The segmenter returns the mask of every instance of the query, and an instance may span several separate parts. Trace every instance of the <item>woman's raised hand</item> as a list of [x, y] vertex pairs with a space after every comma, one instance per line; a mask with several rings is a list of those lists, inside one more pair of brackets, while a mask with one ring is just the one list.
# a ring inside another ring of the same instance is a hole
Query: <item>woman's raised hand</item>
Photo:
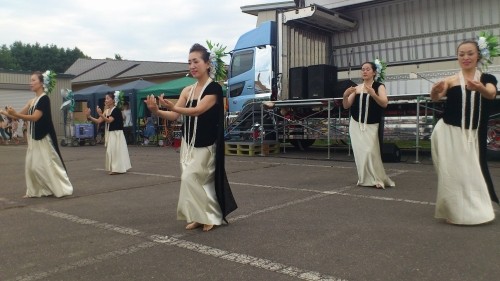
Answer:
[[376, 95], [376, 94], [375, 90], [374, 90], [372, 85], [367, 85], [365, 84], [364, 86], [366, 90], [367, 93], [371, 96]]
[[174, 107], [174, 103], [173, 103], [167, 99], [164, 99], [164, 94], [161, 94], [159, 97], [159, 103], [164, 107], [170, 110]]
[[102, 111], [100, 107], [98, 106], [96, 106], [96, 111], [100, 117], [102, 115]]
[[446, 87], [447, 85], [445, 81], [446, 80], [441, 80], [441, 81], [434, 83], [431, 89], [430, 96], [432, 100], [436, 101], [442, 98], [445, 94]]
[[164, 100], [164, 95], [162, 92], [158, 98], [159, 104], [166, 107], [167, 105], [166, 100]]
[[145, 102], [147, 106], [150, 111], [156, 114], [158, 112], [159, 108], [154, 95], [149, 95], [148, 97], [147, 95]]
[[12, 108], [14, 107], [8, 106], [7, 109], [7, 114], [11, 115], [15, 115], [16, 113], [16, 111]]
[[479, 81], [469, 80], [468, 79], [466, 83], [467, 89], [468, 89], [472, 91], [479, 91], [484, 89], [484, 85]]
[[444, 91], [445, 89], [445, 82], [446, 81], [442, 80], [433, 84], [432, 88], [432, 92], [440, 93]]

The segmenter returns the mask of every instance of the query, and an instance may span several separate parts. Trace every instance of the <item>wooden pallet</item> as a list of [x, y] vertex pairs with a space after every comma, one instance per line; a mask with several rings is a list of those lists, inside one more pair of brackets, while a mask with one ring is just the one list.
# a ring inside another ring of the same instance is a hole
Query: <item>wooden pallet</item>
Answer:
[[280, 151], [280, 143], [264, 143], [264, 144], [248, 142], [225, 142], [225, 155], [253, 156], [259, 155], [266, 156], [272, 154], [278, 154]]

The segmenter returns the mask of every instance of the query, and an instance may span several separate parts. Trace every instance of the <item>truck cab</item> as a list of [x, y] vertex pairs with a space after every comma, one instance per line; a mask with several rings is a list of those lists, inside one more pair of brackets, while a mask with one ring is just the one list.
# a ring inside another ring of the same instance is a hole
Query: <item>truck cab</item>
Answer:
[[236, 115], [247, 105], [256, 102], [273, 99], [276, 95], [276, 73], [275, 69], [276, 65], [276, 22], [268, 21], [263, 23], [256, 28], [244, 34], [239, 38], [235, 47], [231, 54], [231, 60], [230, 60], [227, 85], [228, 89], [228, 104], [230, 116]]

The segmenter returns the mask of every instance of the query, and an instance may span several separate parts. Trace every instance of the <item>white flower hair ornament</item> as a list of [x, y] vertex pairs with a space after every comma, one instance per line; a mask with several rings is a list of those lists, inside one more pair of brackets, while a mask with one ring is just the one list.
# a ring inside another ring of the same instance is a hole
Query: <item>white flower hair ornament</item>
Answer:
[[382, 83], [385, 79], [385, 73], [387, 66], [387, 64], [383, 61], [378, 58], [376, 58], [373, 63], [375, 64], [377, 73], [375, 77], [375, 81]]
[[120, 109], [123, 105], [124, 101], [124, 92], [122, 91], [115, 91], [114, 94], [114, 98], [115, 106]]
[[481, 55], [480, 64], [480, 68], [483, 72], [487, 70], [489, 65], [492, 64], [492, 59], [500, 55], [500, 50], [498, 37], [494, 36], [493, 34], [489, 32], [481, 31], [477, 40], [477, 44]]
[[52, 71], [48, 70], [42, 74], [43, 79], [43, 83], [44, 93], [49, 94], [52, 92], [56, 85], [56, 73]]
[[226, 47], [218, 43], [214, 45], [211, 41], [207, 40], [206, 42], [209, 50], [210, 50], [210, 54], [209, 58], [210, 64], [210, 71], [209, 75], [215, 82], [224, 81], [227, 77], [227, 71], [226, 66], [222, 58], [228, 54], [225, 51]]
[[210, 68], [209, 77], [214, 80], [217, 70], [218, 65], [217, 62], [217, 58], [214, 52], [211, 52], [209, 58]]

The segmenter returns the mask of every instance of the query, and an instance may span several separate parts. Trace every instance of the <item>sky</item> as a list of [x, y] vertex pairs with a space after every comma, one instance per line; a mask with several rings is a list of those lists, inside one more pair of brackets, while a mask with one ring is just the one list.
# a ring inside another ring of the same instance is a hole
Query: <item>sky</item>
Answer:
[[117, 53], [125, 60], [175, 62], [187, 62], [189, 48], [195, 43], [206, 45], [207, 40], [227, 46], [227, 51], [232, 49], [240, 35], [256, 27], [257, 17], [241, 12], [241, 6], [280, 2], [287, 0], [144, 0], [140, 1], [124, 0], [0, 0], [0, 45], [11, 46], [16, 40], [26, 44], [55, 45], [59, 48], [78, 48], [86, 55], [94, 59], [114, 58]]

